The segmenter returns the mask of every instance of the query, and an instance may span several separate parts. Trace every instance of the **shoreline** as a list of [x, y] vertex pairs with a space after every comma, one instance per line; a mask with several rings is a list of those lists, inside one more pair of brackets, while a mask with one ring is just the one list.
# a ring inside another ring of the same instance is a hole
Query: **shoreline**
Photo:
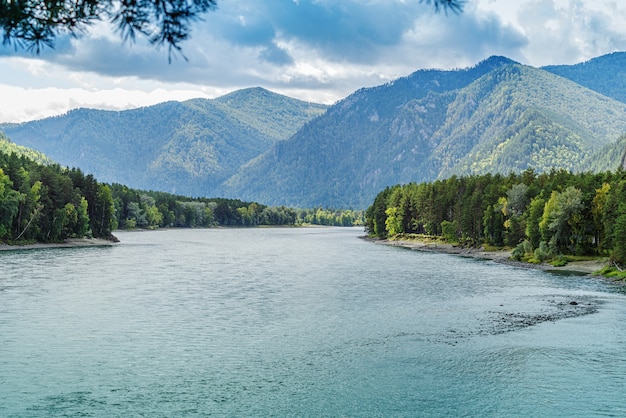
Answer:
[[72, 238], [60, 243], [36, 243], [19, 245], [0, 244], [0, 251], [10, 251], [33, 250], [38, 249], [71, 248], [94, 247], [100, 247], [113, 246], [119, 243], [113, 241], [99, 238]]
[[[15, 251], [44, 249], [67, 248], [96, 247], [101, 247], [114, 246], [121, 243], [113, 234], [112, 239], [96, 238], [71, 238], [67, 239], [63, 242], [57, 243], [44, 243], [38, 242], [26, 244], [8, 244], [0, 242], [0, 252], [7, 251]], [[130, 230], [117, 230], [124, 232], [147, 232], [171, 230], [204, 229], [239, 229], [262, 228], [324, 228], [332, 226], [324, 225], [309, 224], [305, 225], [267, 225], [245, 226], [225, 226], [189, 228], [183, 227], [167, 227], [151, 229], [138, 228]]]
[[512, 250], [506, 250], [486, 251], [483, 247], [475, 248], [465, 248], [456, 246], [452, 244], [437, 242], [428, 242], [416, 240], [406, 240], [400, 239], [394, 240], [363, 237], [365, 240], [384, 245], [400, 247], [420, 251], [434, 252], [453, 255], [489, 260], [502, 264], [514, 266], [523, 268], [554, 272], [570, 273], [582, 275], [590, 275], [613, 282], [612, 280], [593, 274], [606, 266], [607, 262], [601, 259], [586, 261], [577, 261], [569, 262], [564, 266], [556, 267], [546, 263], [536, 264], [518, 261], [510, 259]]

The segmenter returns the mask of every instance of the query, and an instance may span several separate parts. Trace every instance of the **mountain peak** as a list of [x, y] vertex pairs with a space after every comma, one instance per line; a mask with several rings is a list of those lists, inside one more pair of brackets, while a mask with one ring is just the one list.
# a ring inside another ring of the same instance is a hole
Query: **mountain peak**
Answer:
[[215, 99], [217, 101], [227, 101], [234, 98], [238, 99], [249, 96], [267, 96], [277, 94], [259, 86], [254, 87], [246, 88], [228, 93]]
[[273, 150], [254, 160], [226, 183], [233, 195], [243, 199], [305, 207], [366, 207], [384, 187], [400, 183], [428, 181], [453, 175], [482, 174], [488, 171], [503, 173], [516, 172], [531, 168], [539, 172], [556, 167], [574, 170], [584, 167], [586, 155], [591, 155], [626, 131], [626, 109], [623, 105], [543, 70], [523, 65], [503, 56], [492, 56], [469, 68], [453, 70], [421, 70], [381, 86], [361, 89], [333, 106], [322, 116], [311, 122], [289, 139], [276, 145]]
[[474, 66], [469, 68], [486, 68], [491, 69], [499, 67], [510, 64], [519, 64], [519, 63], [509, 58], [502, 56], [497, 56], [493, 55], [481, 61]]

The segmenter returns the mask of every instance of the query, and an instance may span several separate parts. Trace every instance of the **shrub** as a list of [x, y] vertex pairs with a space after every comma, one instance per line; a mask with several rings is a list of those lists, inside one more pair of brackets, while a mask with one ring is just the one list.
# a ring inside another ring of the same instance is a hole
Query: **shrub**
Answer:
[[456, 220], [452, 222], [445, 220], [441, 224], [443, 237], [450, 243], [456, 243], [458, 240], [457, 232], [458, 224]]
[[543, 241], [542, 241], [537, 249], [535, 249], [534, 254], [534, 259], [538, 260], [540, 262], [544, 262], [552, 258], [552, 254], [547, 244]]
[[516, 260], [520, 261], [527, 256], [532, 256], [533, 254], [532, 244], [528, 240], [524, 240], [517, 245], [513, 251], [511, 257]]
[[552, 266], [557, 267], [561, 267], [567, 265], [568, 262], [566, 258], [562, 255], [558, 255], [551, 263]]
[[526, 254], [523, 247], [521, 243], [516, 246], [511, 255], [511, 259], [512, 258], [517, 261], [521, 261], [525, 256]]

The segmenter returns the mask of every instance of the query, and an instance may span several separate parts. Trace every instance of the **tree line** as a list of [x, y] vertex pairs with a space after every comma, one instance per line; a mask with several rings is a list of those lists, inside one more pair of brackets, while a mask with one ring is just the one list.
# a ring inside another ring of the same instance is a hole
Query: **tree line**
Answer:
[[221, 198], [194, 198], [162, 192], [136, 190], [117, 183], [109, 184], [100, 183], [91, 175], [86, 175], [78, 168], [67, 169], [57, 164], [44, 164], [15, 153], [5, 153], [0, 150], [0, 242], [60, 242], [71, 237], [91, 237], [113, 239], [112, 231], [116, 229], [151, 229], [163, 227], [203, 227], [226, 226], [290, 225], [311, 224], [344, 226], [363, 225], [364, 215], [363, 211], [315, 209], [295, 209], [282, 206], [272, 207], [253, 202]]
[[19, 156], [15, 153], [8, 154], [0, 152], [0, 242], [30, 241], [43, 242], [58, 242], [68, 238], [90, 236], [109, 239], [113, 239], [111, 232], [114, 226], [114, 209], [111, 188], [107, 185], [99, 183], [90, 175], [85, 175], [78, 169], [69, 170], [54, 164], [47, 165], [38, 163], [23, 155]]
[[454, 176], [446, 180], [418, 184], [414, 183], [389, 187], [378, 194], [366, 213], [366, 228], [370, 236], [387, 238], [403, 234], [416, 234], [440, 237], [460, 245], [475, 246], [486, 244], [513, 248], [513, 258], [530, 262], [557, 261], [567, 255], [597, 255], [610, 256], [613, 262], [620, 266], [626, 265], [626, 172], [574, 173], [564, 170], [555, 170], [539, 174], [530, 169], [518, 174], [503, 175], [495, 174], [461, 177]]
[[200, 227], [229, 226], [233, 227], [314, 225], [337, 226], [356, 226], [364, 224], [364, 211], [326, 209], [322, 208], [296, 209], [283, 206], [268, 206], [255, 202], [245, 202], [237, 199], [215, 198], [193, 198], [162, 192], [135, 190], [120, 184], [111, 184], [115, 210], [115, 229], [132, 229], [136, 228], [151, 229], [162, 227]]

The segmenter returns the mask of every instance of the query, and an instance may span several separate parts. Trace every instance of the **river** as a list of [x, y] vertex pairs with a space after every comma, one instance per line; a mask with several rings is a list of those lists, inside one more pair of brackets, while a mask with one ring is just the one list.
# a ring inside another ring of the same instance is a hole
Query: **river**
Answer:
[[444, 416], [492, 417], [547, 416], [579, 417], [626, 416], [626, 297], [621, 288], [592, 278], [527, 270], [487, 261], [378, 245], [358, 238], [364, 233], [358, 228], [261, 228], [253, 229], [206, 229], [116, 233], [122, 244], [113, 247], [0, 251], [0, 417], [80, 416], [243, 416], [439, 417]]

